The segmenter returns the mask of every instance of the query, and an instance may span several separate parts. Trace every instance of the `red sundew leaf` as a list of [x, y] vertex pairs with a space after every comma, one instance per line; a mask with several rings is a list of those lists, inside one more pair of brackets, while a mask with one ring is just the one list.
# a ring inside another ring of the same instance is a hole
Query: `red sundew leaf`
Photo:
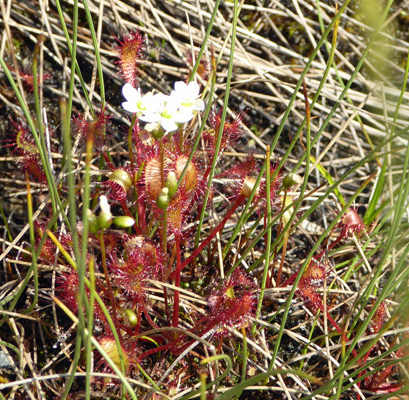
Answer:
[[[220, 148], [220, 152], [244, 135], [243, 125], [243, 121], [245, 114], [244, 112], [239, 112], [234, 119], [229, 119], [224, 122], [223, 131]], [[212, 129], [203, 132], [203, 136], [206, 147], [208, 151], [212, 154], [214, 154], [218, 134], [221, 126], [221, 122], [223, 109], [220, 109], [219, 113], [212, 112], [209, 118], [209, 124]]]
[[360, 216], [355, 208], [350, 208], [344, 215], [341, 220], [340, 226], [342, 227], [341, 235], [347, 237], [351, 237], [354, 233], [359, 236], [365, 230], [365, 226]]
[[121, 41], [117, 38], [118, 45], [115, 47], [119, 54], [119, 58], [118, 63], [121, 69], [121, 72], [126, 82], [130, 84], [134, 87], [137, 87], [138, 66], [137, 61], [141, 59], [141, 57], [143, 46], [143, 39], [141, 34], [137, 31], [130, 31], [129, 33], [123, 36], [123, 40]]
[[96, 118], [90, 121], [86, 120], [83, 116], [79, 115], [74, 119], [72, 124], [74, 133], [81, 136], [82, 140], [92, 140], [95, 148], [99, 151], [102, 151], [107, 139], [107, 129], [112, 118], [112, 116], [107, 113], [107, 108], [106, 106], [100, 111], [102, 112], [96, 114]]

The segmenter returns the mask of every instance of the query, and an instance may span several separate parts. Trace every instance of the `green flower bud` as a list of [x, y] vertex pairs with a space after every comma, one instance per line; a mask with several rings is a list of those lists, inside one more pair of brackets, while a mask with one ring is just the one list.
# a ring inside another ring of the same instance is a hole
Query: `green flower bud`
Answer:
[[95, 214], [94, 215], [90, 209], [88, 209], [87, 212], [87, 216], [89, 227], [89, 231], [94, 234], [95, 234], [98, 232], [99, 228], [97, 217]]
[[131, 227], [135, 224], [135, 220], [131, 217], [127, 216], [118, 216], [120, 217], [116, 217], [113, 219], [113, 223], [117, 226], [121, 228], [127, 228]]
[[284, 177], [283, 182], [283, 186], [286, 190], [287, 189], [293, 186], [302, 182], [302, 180], [299, 175], [298, 175], [294, 173], [290, 173]]
[[160, 209], [165, 210], [169, 205], [171, 199], [169, 195], [169, 189], [166, 187], [164, 187], [159, 194], [158, 198], [156, 202], [157, 205]]
[[112, 213], [111, 213], [109, 204], [106, 196], [102, 195], [101, 197], [100, 195], [100, 212], [97, 219], [98, 223], [100, 229], [104, 229], [109, 228], [112, 222]]
[[155, 122], [157, 123], [149, 123], [145, 125], [145, 130], [146, 130], [151, 134], [153, 138], [157, 139], [161, 139], [164, 135], [165, 133], [161, 125], [162, 124]]
[[132, 328], [135, 328], [138, 322], [138, 319], [136, 313], [131, 309], [127, 309], [125, 312], [125, 313]]
[[177, 182], [178, 184], [177, 178], [175, 172], [171, 171], [170, 171], [167, 176], [167, 179], [165, 185], [169, 190], [169, 196], [171, 197], [176, 193], [177, 189]]

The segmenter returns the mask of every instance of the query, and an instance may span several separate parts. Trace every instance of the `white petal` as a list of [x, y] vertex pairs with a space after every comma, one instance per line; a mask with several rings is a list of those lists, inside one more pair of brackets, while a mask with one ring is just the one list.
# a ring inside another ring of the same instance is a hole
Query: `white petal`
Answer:
[[136, 112], [140, 111], [136, 104], [136, 102], [132, 102], [128, 101], [122, 103], [122, 107], [127, 111], [132, 113], [136, 113]]
[[141, 96], [140, 89], [135, 89], [131, 84], [127, 83], [123, 86], [122, 93], [126, 100], [130, 101], [134, 101], [136, 102]]
[[173, 119], [162, 118], [161, 121], [162, 128], [167, 132], [171, 132], [177, 129], [178, 127]]
[[165, 109], [166, 111], [172, 115], [173, 115], [177, 112], [179, 105], [179, 103], [174, 99], [170, 99], [168, 103], [166, 104]]
[[205, 106], [204, 102], [202, 101], [204, 100], [198, 99], [196, 101], [195, 99], [193, 106], [194, 110], [200, 111], [204, 110]]
[[184, 94], [188, 88], [188, 84], [187, 86], [186, 83], [182, 81], [177, 81], [176, 83], [175, 81], [174, 88], [175, 92], [177, 92], [179, 96], [179, 94]]
[[145, 122], [152, 123], [160, 121], [161, 119], [160, 115], [156, 113], [150, 113], [152, 114], [147, 114], [140, 117], [138, 118], [141, 120]]
[[193, 104], [188, 106], [185, 105], [181, 105], [179, 108], [178, 113], [183, 114], [193, 114], [194, 109], [195, 111]]
[[174, 118], [175, 121], [179, 123], [184, 123], [190, 121], [194, 116], [190, 111], [188, 112], [179, 112], [175, 113]]
[[196, 99], [199, 95], [200, 88], [199, 87], [198, 83], [195, 81], [191, 81], [188, 86], [188, 97], [192, 99]]
[[144, 106], [146, 109], [145, 114], [160, 113], [163, 108], [166, 101], [168, 97], [162, 94], [155, 94], [157, 95], [144, 96], [143, 101]]
[[102, 212], [110, 212], [110, 205], [109, 205], [107, 197], [105, 195], [101, 195], [99, 201], [100, 208]]

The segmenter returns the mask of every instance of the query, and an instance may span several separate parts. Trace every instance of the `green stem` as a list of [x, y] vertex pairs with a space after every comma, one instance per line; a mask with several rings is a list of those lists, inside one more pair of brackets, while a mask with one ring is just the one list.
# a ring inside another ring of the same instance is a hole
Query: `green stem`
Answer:
[[[71, 43], [70, 37], [65, 23], [65, 19], [63, 11], [61, 7], [60, 0], [55, 0], [55, 2], [59, 16], [62, 28], [66, 39], [66, 43], [72, 56], [75, 60], [75, 69], [71, 70], [71, 74], [75, 74], [76, 72], [80, 81], [82, 89], [91, 113], [92, 117], [94, 118], [96, 117], [93, 105], [89, 97], [85, 82], [82, 76], [81, 69], [80, 71], [79, 65], [75, 57], [73, 57], [73, 49]], [[78, 1], [75, 2], [78, 3]], [[74, 27], [76, 30], [75, 26]]]
[[128, 130], [128, 148], [129, 158], [131, 165], [131, 170], [133, 170], [134, 166], [134, 156], [133, 151], [132, 138], [133, 130], [135, 123], [137, 119], [137, 115], [135, 114], [132, 119], [130, 126]]
[[197, 56], [195, 64], [193, 67], [192, 72], [190, 75], [189, 82], [193, 80], [197, 71], [198, 68], [209, 38], [213, 27], [214, 23], [218, 10], [220, 4], [220, 0], [216, 0], [214, 4], [214, 8], [207, 28], [206, 33], [204, 38], [199, 52]]
[[[72, 108], [73, 94], [75, 79], [75, 71], [76, 53], [78, 30], [78, 0], [75, 0], [73, 8], [73, 25], [72, 48], [71, 71], [68, 102], [64, 111], [64, 127], [63, 131], [64, 137], [64, 149], [67, 159], [68, 183], [69, 207], [69, 213], [74, 254], [77, 262], [81, 259], [77, 232], [76, 227], [76, 211], [75, 184], [72, 172], [71, 157], [71, 148], [70, 121]], [[84, 306], [86, 302], [85, 284], [84, 280], [85, 272], [81, 262], [78, 263], [79, 291], [79, 295], [77, 300], [78, 310], [78, 326], [74, 358], [71, 367], [71, 373], [66, 383], [65, 389], [61, 399], [64, 400], [68, 395], [75, 377], [75, 374], [81, 353], [82, 341], [82, 337], [85, 326]]]
[[216, 228], [213, 229], [213, 230], [201, 244], [199, 247], [197, 247], [189, 257], [183, 261], [181, 268], [182, 271], [188, 264], [194, 260], [197, 256], [210, 242], [216, 235], [224, 226], [227, 221], [231, 216], [240, 204], [244, 201], [245, 197], [241, 195], [239, 195], [234, 203], [228, 212], [223, 219]]
[[99, 233], [99, 237], [101, 253], [101, 260], [105, 279], [111, 303], [113, 320], [116, 327], [120, 326], [118, 324], [116, 308], [116, 303], [114, 294], [110, 278], [108, 272], [106, 261], [106, 253], [104, 239], [104, 231], [100, 229]]
[[89, 263], [90, 284], [89, 311], [87, 317], [87, 329], [90, 335], [86, 336], [84, 342], [85, 342], [86, 362], [86, 400], [91, 400], [91, 366], [92, 344], [91, 337], [93, 330], [94, 305], [95, 303], [95, 278], [94, 263], [94, 259], [92, 256]]
[[210, 171], [208, 178], [208, 189], [206, 192], [199, 221], [199, 225], [195, 241], [195, 248], [198, 244], [201, 232], [201, 228], [206, 210], [207, 203], [209, 195], [211, 191], [211, 187], [220, 149], [228, 105], [229, 99], [232, 75], [234, 60], [234, 56], [236, 37], [236, 32], [238, 16], [238, 0], [234, 0], [234, 6], [232, 26], [231, 41], [230, 55], [228, 71], [226, 83], [226, 88], [222, 113], [220, 124], [220, 128], [218, 133], [216, 145], [214, 150], [214, 154]]
[[165, 256], [166, 256], [167, 252], [167, 234], [168, 212], [166, 208], [164, 211], [163, 209], [163, 213], [162, 232], [162, 249]]
[[[180, 239], [180, 235], [177, 233], [175, 233], [176, 251], [176, 257], [177, 263], [176, 261], [175, 282], [175, 286], [180, 289], [181, 273], [181, 258]], [[179, 317], [179, 290], [175, 290], [174, 295], [174, 306], [172, 324], [173, 327], [178, 327]]]
[[31, 267], [33, 271], [34, 279], [34, 295], [32, 303], [25, 313], [30, 313], [36, 305], [38, 300], [38, 276], [37, 259], [37, 255], [35, 249], [35, 235], [34, 228], [33, 211], [32, 196], [30, 187], [30, 183], [27, 172], [26, 174], [27, 198], [27, 205], [29, 226], [30, 246], [31, 246], [32, 260]]
[[82, 0], [88, 24], [90, 29], [94, 50], [94, 54], [96, 59], [100, 90], [101, 104], [101, 109], [105, 108], [105, 94], [104, 79], [103, 74], [100, 54], [99, 49], [99, 45], [93, 23], [91, 14], [89, 9], [87, 0]]
[[[266, 159], [266, 191], [267, 209], [264, 211], [267, 212], [267, 225], [268, 225], [266, 245], [266, 254], [263, 274], [258, 304], [256, 312], [256, 320], [260, 317], [265, 291], [268, 276], [268, 272], [270, 261], [271, 241], [272, 233], [271, 218], [272, 220], [271, 211], [271, 195], [270, 188], [271, 184], [270, 157], [270, 146], [267, 146]], [[252, 331], [253, 335], [256, 333], [257, 324], [258, 323], [254, 322]]]

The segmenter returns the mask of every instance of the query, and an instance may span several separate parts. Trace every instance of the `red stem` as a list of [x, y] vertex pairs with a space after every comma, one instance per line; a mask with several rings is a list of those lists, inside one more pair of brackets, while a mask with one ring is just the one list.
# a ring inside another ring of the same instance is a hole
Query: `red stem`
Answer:
[[138, 219], [141, 231], [146, 234], [147, 227], [145, 213], [145, 208], [144, 203], [142, 198], [141, 198], [137, 200], [138, 204]]
[[239, 195], [231, 208], [223, 219], [219, 224], [209, 235], [202, 243], [199, 247], [196, 248], [193, 252], [181, 265], [181, 271], [190, 263], [194, 260], [197, 256], [210, 242], [223, 227], [228, 220], [245, 198], [243, 195]]
[[138, 356], [138, 361], [142, 361], [145, 358], [151, 355], [161, 351], [169, 349], [173, 344], [174, 343], [170, 342], [165, 345], [160, 346], [149, 350], [143, 353]]
[[111, 171], [114, 171], [115, 170], [115, 166], [114, 165], [109, 159], [108, 154], [107, 156], [106, 152], [103, 152], [102, 154], [108, 167]]
[[341, 234], [340, 234], [338, 238], [328, 246], [329, 247], [325, 249], [320, 252], [315, 258], [320, 259], [325, 253], [330, 251], [333, 247], [343, 239], [345, 235]]
[[[180, 234], [179, 233], [175, 233], [176, 255], [176, 259], [175, 282], [175, 286], [179, 288], [180, 287], [181, 275], [182, 266], [181, 263], [180, 238]], [[178, 327], [179, 311], [179, 291], [175, 289], [174, 296], [174, 304], [172, 324], [173, 327]]]
[[142, 312], [141, 307], [137, 307], [137, 324], [134, 329], [135, 335], [138, 335], [140, 333], [140, 329], [142, 317]]
[[[326, 313], [327, 318], [334, 327], [341, 335], [342, 338], [345, 339], [345, 333], [344, 331], [331, 316], [327, 310]], [[320, 304], [318, 304], [319, 309], [324, 313], [324, 307], [322, 303]], [[355, 349], [352, 349], [352, 353], [355, 358], [357, 355], [357, 353]]]
[[[192, 343], [196, 341], [196, 339], [192, 339], [187, 343], [185, 344], [180, 347], [176, 347], [177, 343], [179, 340], [174, 343], [171, 351], [174, 356], [178, 356], [179, 355], [187, 349]], [[213, 321], [211, 321], [207, 326], [200, 334], [199, 336], [202, 337], [217, 325], [217, 322]], [[179, 339], [183, 339], [183, 336], [182, 338]]]
[[159, 327], [151, 318], [146, 307], [145, 303], [143, 301], [139, 303], [141, 304], [141, 305], [146, 318], [151, 326], [155, 329], [159, 329]]

